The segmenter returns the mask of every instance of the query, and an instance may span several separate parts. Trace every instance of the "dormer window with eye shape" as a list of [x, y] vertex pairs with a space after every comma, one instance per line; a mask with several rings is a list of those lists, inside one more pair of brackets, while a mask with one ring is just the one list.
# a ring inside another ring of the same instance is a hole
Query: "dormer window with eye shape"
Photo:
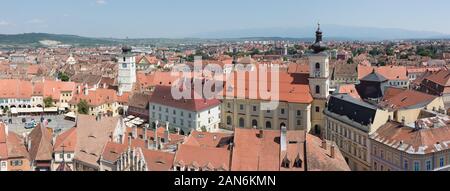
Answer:
[[288, 158], [287, 159], [287, 155], [286, 155], [282, 162], [281, 166], [284, 168], [290, 168], [290, 162]]
[[302, 164], [303, 162], [300, 157], [300, 155], [299, 153], [295, 160], [294, 165], [295, 168], [302, 168]]

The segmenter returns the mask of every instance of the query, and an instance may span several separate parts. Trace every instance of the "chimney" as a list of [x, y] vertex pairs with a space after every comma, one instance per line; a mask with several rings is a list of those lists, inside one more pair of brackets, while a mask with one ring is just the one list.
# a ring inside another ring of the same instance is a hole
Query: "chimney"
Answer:
[[145, 148], [149, 150], [150, 150], [151, 145], [150, 144], [149, 140], [147, 139], [144, 140], [145, 144]]
[[149, 139], [147, 137], [147, 127], [144, 127], [143, 130], [143, 139], [145, 140]]
[[154, 145], [154, 149], [157, 150], [158, 150], [159, 141], [160, 141], [157, 133], [158, 127], [158, 123], [160, 122], [156, 121], [155, 123], [156, 125], [154, 131], [154, 141], [153, 139]]
[[137, 126], [133, 125], [132, 130], [132, 137], [133, 139], [137, 139], [137, 133], [138, 135], [137, 130]]
[[132, 138], [132, 136], [128, 136], [128, 146], [131, 146]]
[[103, 83], [103, 89], [107, 89], [107, 84], [105, 83]]
[[264, 138], [264, 132], [261, 128], [261, 130], [259, 130], [259, 138]]
[[326, 150], [327, 150], [327, 142], [323, 137], [322, 142], [322, 148]]
[[287, 130], [286, 126], [282, 126], [281, 129], [280, 143], [281, 149], [282, 152], [287, 151]]
[[170, 136], [169, 129], [169, 122], [166, 123], [166, 128], [164, 132], [164, 143], [168, 143], [170, 141], [170, 137], [168, 136]]
[[335, 146], [336, 145], [332, 144], [330, 150], [330, 154], [331, 158], [333, 158], [334, 160], [335, 156]]
[[84, 93], [87, 97], [89, 93], [89, 89], [87, 84], [85, 84], [84, 89]]
[[77, 94], [81, 94], [81, 86], [79, 84], [77, 87]]
[[113, 136], [113, 132], [111, 132], [110, 135], [110, 142], [114, 142]]

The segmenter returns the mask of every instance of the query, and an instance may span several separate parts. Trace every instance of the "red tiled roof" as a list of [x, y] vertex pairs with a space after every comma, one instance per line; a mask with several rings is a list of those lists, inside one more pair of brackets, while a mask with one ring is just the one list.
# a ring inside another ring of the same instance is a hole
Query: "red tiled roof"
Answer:
[[64, 148], [65, 153], [66, 152], [75, 152], [76, 143], [77, 137], [77, 133], [76, 128], [71, 128], [63, 133], [57, 137], [54, 146], [54, 152], [62, 152]]
[[[152, 96], [151, 97], [149, 102], [176, 108], [191, 111], [201, 111], [220, 105], [221, 102], [217, 99], [196, 99], [193, 97], [190, 99], [183, 99], [177, 100], [173, 98], [171, 90], [172, 88], [168, 86], [157, 86]], [[191, 95], [193, 95], [194, 91], [192, 91]]]
[[31, 148], [29, 148], [29, 151], [31, 159], [37, 161], [50, 161], [53, 159], [52, 155], [53, 151], [52, 140], [52, 134], [49, 129], [48, 129], [44, 127], [40, 124], [38, 124], [36, 128], [34, 128], [28, 136], [28, 137], [31, 141]]
[[184, 145], [180, 145], [175, 155], [174, 166], [181, 163], [189, 167], [194, 166], [197, 168], [214, 168], [209, 170], [222, 169], [226, 171], [229, 170], [230, 158], [230, 151], [226, 148], [201, 147], [188, 145]]
[[81, 100], [85, 100], [90, 106], [99, 106], [101, 105], [110, 103], [111, 104], [118, 101], [117, 95], [115, 90], [109, 89], [97, 89], [95, 90], [89, 90], [88, 95], [82, 94], [84, 93], [79, 94], [75, 94], [72, 99], [69, 103], [74, 104], [78, 104]]
[[387, 107], [392, 110], [403, 109], [401, 108], [406, 108], [418, 105], [419, 106], [425, 106], [424, 104], [430, 103], [431, 102], [437, 98], [438, 97], [428, 94], [427, 94], [413, 90], [405, 90], [401, 92], [397, 92], [397, 94], [392, 96], [391, 92], [386, 96], [384, 97], [382, 101], [379, 105], [382, 107]]
[[407, 75], [407, 70], [405, 66], [384, 66], [376, 67], [360, 65], [358, 67], [358, 79], [361, 79], [365, 77], [371, 73], [375, 70], [376, 72], [389, 80], [407, 80], [409, 79]]
[[339, 85], [338, 89], [336, 93], [341, 94], [347, 94], [356, 99], [361, 99], [360, 95], [359, 94], [356, 89], [355, 85], [353, 84], [344, 84], [346, 85], [342, 84], [344, 85]]
[[232, 134], [220, 133], [215, 133], [203, 132], [193, 131], [187, 138], [184, 144], [189, 145], [203, 147], [227, 147], [232, 140], [233, 139], [233, 135]]
[[450, 143], [450, 129], [447, 123], [446, 127], [423, 129], [419, 130], [415, 130], [409, 127], [404, 127], [401, 123], [390, 121], [378, 129], [371, 137], [374, 140], [383, 144], [387, 144], [396, 149], [398, 149], [411, 154], [423, 154], [432, 153], [444, 150], [449, 149]]
[[433, 73], [427, 77], [425, 79], [433, 82], [440, 85], [445, 87], [449, 87], [450, 85], [450, 70], [449, 70], [445, 68]]
[[175, 156], [175, 154], [166, 152], [150, 150], [146, 149], [142, 149], [143, 154], [148, 168], [151, 171], [167, 171], [171, 170]]

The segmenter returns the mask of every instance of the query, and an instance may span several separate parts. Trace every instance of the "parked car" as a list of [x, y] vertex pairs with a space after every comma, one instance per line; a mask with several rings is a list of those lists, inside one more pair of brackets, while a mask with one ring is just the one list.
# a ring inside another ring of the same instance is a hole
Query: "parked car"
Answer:
[[36, 127], [38, 125], [34, 122], [28, 122], [30, 123], [25, 123], [25, 127], [23, 128], [28, 129], [32, 129]]

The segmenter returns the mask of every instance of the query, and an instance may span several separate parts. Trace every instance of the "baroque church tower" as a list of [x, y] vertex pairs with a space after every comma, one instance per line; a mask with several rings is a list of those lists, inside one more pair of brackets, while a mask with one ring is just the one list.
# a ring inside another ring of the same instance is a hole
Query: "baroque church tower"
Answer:
[[329, 60], [329, 55], [327, 51], [327, 46], [322, 40], [323, 34], [320, 28], [320, 23], [316, 32], [316, 39], [314, 44], [309, 48], [313, 51], [307, 55], [308, 57], [310, 69], [309, 83], [310, 87], [310, 91], [314, 99], [311, 111], [312, 111], [311, 120], [312, 128], [313, 128], [311, 132], [316, 135], [321, 136], [325, 126], [324, 121], [324, 117], [323, 112], [326, 106], [327, 99], [330, 94], [330, 83]]

